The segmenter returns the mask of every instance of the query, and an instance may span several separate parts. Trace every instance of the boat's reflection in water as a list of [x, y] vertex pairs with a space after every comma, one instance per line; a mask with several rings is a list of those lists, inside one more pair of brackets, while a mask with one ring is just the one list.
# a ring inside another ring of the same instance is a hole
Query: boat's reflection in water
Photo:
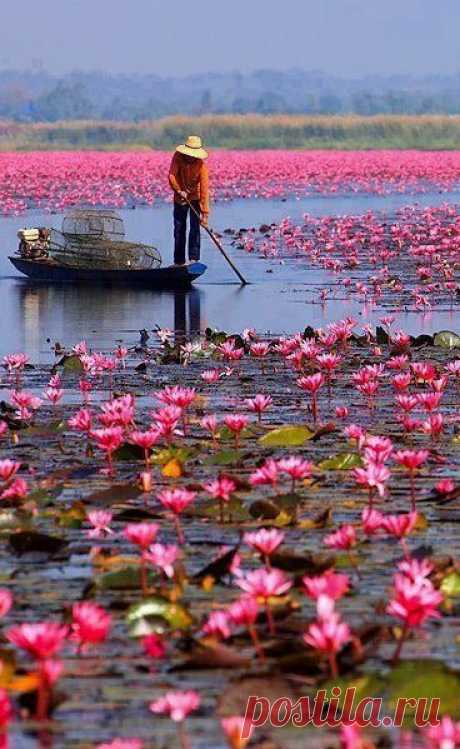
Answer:
[[75, 286], [21, 282], [17, 289], [17, 297], [23, 322], [23, 348], [34, 361], [42, 361], [55, 341], [67, 347], [85, 338], [93, 349], [110, 350], [118, 340], [130, 346], [138, 340], [138, 331], [145, 328], [149, 331], [157, 327], [174, 329], [178, 340], [198, 334], [206, 325], [202, 318], [202, 292], [197, 288], [156, 292], [135, 289]]

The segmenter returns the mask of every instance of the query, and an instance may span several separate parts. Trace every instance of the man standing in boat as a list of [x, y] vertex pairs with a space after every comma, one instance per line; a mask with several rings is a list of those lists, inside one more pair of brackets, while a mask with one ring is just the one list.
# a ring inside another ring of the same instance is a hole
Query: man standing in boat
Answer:
[[200, 261], [200, 223], [207, 227], [209, 212], [209, 188], [208, 171], [205, 161], [208, 155], [199, 136], [189, 136], [184, 144], [178, 145], [172, 159], [169, 174], [169, 183], [174, 192], [174, 264], [180, 266], [186, 264], [186, 248], [187, 216], [190, 210], [190, 226], [188, 242], [188, 255], [190, 263]]

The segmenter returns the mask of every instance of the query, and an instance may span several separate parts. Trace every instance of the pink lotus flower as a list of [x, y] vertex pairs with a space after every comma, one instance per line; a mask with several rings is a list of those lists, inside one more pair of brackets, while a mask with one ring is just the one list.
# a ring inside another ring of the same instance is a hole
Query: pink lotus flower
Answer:
[[176, 489], [166, 489], [157, 494], [157, 497], [164, 507], [172, 512], [173, 514], [178, 515], [184, 511], [188, 506], [194, 502], [196, 496], [196, 492], [190, 491], [184, 488], [178, 488]]
[[92, 414], [90, 410], [83, 408], [78, 411], [73, 417], [68, 420], [69, 427], [72, 429], [83, 432], [90, 433], [92, 429]]
[[144, 458], [147, 471], [149, 468], [149, 462], [150, 452], [153, 447], [160, 439], [160, 432], [156, 429], [151, 429], [144, 432], [135, 430], [137, 431], [130, 432], [129, 441], [133, 444], [141, 448], [144, 452]]
[[158, 391], [154, 394], [157, 400], [169, 406], [175, 406], [181, 409], [187, 409], [192, 404], [196, 397], [196, 390], [193, 388], [174, 386], [171, 387], [167, 386], [162, 391]]
[[265, 557], [265, 558], [268, 567], [269, 565], [269, 557], [276, 551], [283, 541], [285, 537], [284, 532], [274, 529], [262, 529], [258, 531], [244, 534], [243, 541], [251, 548], [255, 550]]
[[444, 715], [437, 726], [430, 726], [424, 729], [424, 733], [429, 743], [429, 747], [433, 749], [456, 749], [456, 747], [460, 746], [460, 722], [455, 723], [449, 716]]
[[370, 507], [365, 507], [362, 513], [362, 522], [364, 533], [369, 536], [374, 535], [377, 531], [381, 529], [384, 517], [382, 513]]
[[428, 450], [421, 450], [417, 451], [411, 450], [402, 450], [394, 453], [393, 457], [395, 461], [406, 468], [410, 471], [418, 470], [426, 461], [429, 455]]
[[213, 415], [209, 415], [202, 418], [201, 423], [202, 428], [210, 432], [213, 438], [215, 438], [218, 426], [217, 422], [217, 418]]
[[413, 582], [421, 582], [423, 578], [427, 578], [433, 571], [433, 565], [426, 559], [419, 560], [414, 558], [409, 558], [398, 563], [398, 570], [404, 574], [407, 578]]
[[183, 410], [176, 406], [168, 406], [152, 413], [152, 417], [154, 421], [154, 427], [158, 432], [160, 437], [164, 439], [168, 443], [170, 443], [176, 434], [181, 434], [178, 429], [179, 420], [183, 417]]
[[235, 438], [235, 443], [238, 448], [240, 440], [242, 431], [246, 428], [249, 422], [248, 417], [241, 415], [235, 414], [231, 414], [224, 417], [224, 422], [227, 428], [234, 434]]
[[137, 523], [129, 523], [124, 529], [123, 534], [131, 543], [138, 546], [141, 551], [146, 551], [155, 540], [159, 530], [159, 524], [144, 521]]
[[8, 589], [2, 588], [0, 590], [0, 618], [3, 618], [8, 613], [12, 606], [13, 602], [13, 597], [11, 593]]
[[291, 478], [294, 485], [296, 480], [303, 480], [311, 477], [314, 466], [311, 462], [295, 456], [291, 456], [279, 460], [277, 464], [280, 472], [285, 473]]
[[203, 627], [202, 630], [204, 634], [221, 639], [227, 639], [232, 635], [231, 626], [231, 621], [228, 612], [224, 611], [214, 611], [209, 614], [208, 618]]
[[443, 417], [441, 413], [435, 414], [431, 413], [428, 419], [422, 423], [422, 430], [427, 434], [431, 435], [432, 439], [436, 440], [444, 431], [444, 421]]
[[236, 584], [247, 593], [266, 602], [270, 597], [283, 595], [292, 587], [292, 583], [281, 570], [276, 569], [268, 570], [261, 568], [247, 572], [245, 576], [240, 577], [236, 580]]
[[96, 441], [97, 447], [105, 452], [107, 458], [109, 475], [113, 475], [113, 466], [112, 457], [114, 452], [119, 448], [123, 441], [123, 430], [119, 425], [107, 428], [94, 430], [90, 433], [92, 438]]
[[179, 516], [188, 506], [194, 502], [196, 496], [196, 492], [190, 491], [184, 488], [179, 488], [175, 489], [165, 489], [157, 495], [158, 499], [166, 509], [172, 512], [174, 519], [178, 541], [181, 546], [186, 542], [184, 536], [180, 523]]
[[250, 353], [252, 357], [259, 358], [263, 358], [269, 353], [270, 349], [270, 344], [266, 342], [254, 342], [250, 347]]
[[212, 497], [219, 500], [220, 506], [220, 522], [224, 523], [224, 512], [223, 503], [229, 502], [233, 493], [236, 491], [236, 483], [230, 478], [224, 476], [209, 482], [203, 485], [203, 489]]
[[390, 470], [381, 464], [371, 462], [364, 468], [355, 468], [352, 472], [357, 483], [366, 487], [369, 491], [369, 496], [370, 504], [372, 504], [373, 490], [376, 489], [380, 497], [383, 497], [386, 489], [386, 483], [390, 477]]
[[[8, 725], [13, 716], [13, 712], [10, 700], [8, 694], [6, 690], [0, 687], [0, 728], [4, 730]], [[8, 744], [6, 740], [3, 744], [2, 749], [8, 749]]]
[[318, 610], [318, 619], [315, 623], [311, 624], [303, 637], [304, 642], [309, 645], [314, 649], [328, 656], [330, 665], [332, 678], [337, 678], [338, 674], [336, 655], [351, 638], [351, 633], [347, 624], [342, 621], [339, 615], [334, 611], [334, 601], [326, 596], [320, 596], [317, 602]]
[[[253, 734], [254, 730], [254, 726], [251, 723], [250, 726], [245, 727], [245, 722], [246, 724], [245, 718], [240, 716], [230, 716], [221, 719], [220, 723], [223, 731], [227, 739], [228, 743], [230, 749], [245, 749]], [[245, 735], [243, 739], [243, 728], [245, 728]]]
[[21, 463], [9, 459], [0, 460], [0, 480], [4, 482], [8, 481], [18, 472], [21, 467]]
[[325, 596], [333, 600], [338, 600], [349, 591], [349, 578], [346, 574], [337, 573], [329, 570], [319, 576], [311, 577], [306, 576], [301, 579], [307, 596], [316, 600], [321, 596]]
[[176, 545], [165, 545], [157, 543], [150, 546], [145, 554], [146, 561], [156, 567], [160, 568], [168, 578], [174, 578], [174, 565], [179, 557], [180, 551]]
[[62, 648], [68, 633], [68, 627], [51, 621], [44, 621], [42, 622], [21, 624], [14, 626], [7, 630], [6, 637], [12, 644], [26, 651], [38, 660], [42, 660], [50, 658], [54, 655]]
[[203, 483], [203, 488], [209, 495], [215, 499], [220, 499], [226, 502], [230, 501], [232, 495], [236, 489], [236, 483], [230, 478], [226, 477], [222, 477], [204, 484]]
[[309, 376], [303, 376], [297, 379], [297, 384], [301, 389], [311, 393], [311, 406], [314, 423], [316, 423], [318, 414], [317, 399], [317, 394], [319, 390], [324, 384], [326, 380], [322, 373], [319, 372]]
[[25, 499], [29, 491], [27, 482], [21, 478], [15, 478], [9, 486], [1, 492], [0, 499], [18, 499], [20, 500]]
[[439, 618], [440, 614], [437, 608], [443, 599], [442, 594], [431, 586], [427, 586], [418, 582], [413, 582], [403, 575], [395, 575], [395, 596], [390, 602], [387, 608], [387, 613], [396, 617], [404, 621], [410, 627], [419, 627], [429, 618]]
[[436, 491], [440, 494], [444, 495], [449, 494], [455, 490], [455, 482], [451, 479], [441, 479], [435, 486]]
[[111, 627], [111, 616], [100, 606], [94, 603], [87, 601], [83, 601], [74, 604], [72, 608], [72, 622], [71, 626], [72, 632], [71, 638], [75, 640], [79, 643], [79, 651], [82, 652], [87, 646], [100, 644], [106, 640]]
[[14, 370], [22, 371], [29, 361], [29, 357], [23, 353], [19, 353], [15, 354], [10, 354], [3, 357], [3, 365], [10, 372]]
[[279, 465], [274, 459], [267, 459], [263, 466], [259, 468], [250, 475], [249, 480], [252, 486], [265, 485], [275, 486], [278, 482], [279, 478]]
[[394, 453], [393, 458], [409, 472], [411, 491], [411, 508], [414, 513], [415, 511], [416, 504], [415, 489], [415, 472], [425, 463], [430, 453], [426, 450], [421, 450], [417, 451], [413, 450], [402, 450]]
[[111, 510], [92, 510], [88, 512], [87, 517], [88, 522], [93, 526], [92, 529], [88, 531], [88, 538], [102, 538], [114, 533], [109, 527], [113, 516]]
[[232, 603], [228, 610], [228, 613], [232, 620], [236, 625], [250, 627], [256, 622], [260, 609], [258, 604], [255, 598], [249, 596], [245, 596]]
[[258, 420], [261, 421], [261, 415], [273, 405], [273, 401], [271, 396], [267, 396], [262, 394], [258, 394], [252, 399], [248, 399], [244, 401], [245, 405], [252, 411], [258, 415]]
[[207, 370], [202, 372], [200, 376], [202, 380], [208, 384], [214, 384], [220, 380], [221, 376], [220, 372], [216, 368], [211, 370]]
[[62, 389], [50, 387], [48, 387], [43, 394], [46, 399], [50, 401], [53, 405], [57, 405], [57, 404], [62, 398], [64, 393]]
[[388, 533], [397, 537], [398, 538], [402, 538], [410, 534], [414, 528], [417, 522], [417, 512], [412, 512], [407, 514], [391, 515], [384, 515], [382, 521], [381, 527]]
[[100, 422], [107, 427], [119, 427], [124, 429], [128, 427], [133, 423], [135, 412], [135, 401], [133, 395], [129, 394], [119, 398], [115, 398], [101, 405], [101, 409], [102, 413], [98, 416]]
[[244, 348], [240, 347], [236, 348], [234, 339], [230, 339], [216, 347], [218, 351], [226, 361], [237, 361], [243, 358], [244, 354]]
[[161, 636], [155, 633], [150, 633], [152, 634], [147, 635], [142, 639], [142, 643], [143, 647], [145, 653], [152, 658], [157, 659], [161, 659], [165, 657], [166, 653], [166, 649], [165, 645]]
[[328, 535], [324, 538], [324, 544], [329, 547], [341, 550], [348, 550], [357, 544], [356, 533], [354, 527], [348, 524], [341, 526], [336, 532]]
[[200, 703], [200, 697], [197, 692], [191, 690], [185, 691], [169, 692], [163, 697], [149, 704], [150, 711], [156, 714], [164, 714], [169, 715], [174, 722], [181, 722], [185, 720], [188, 715], [199, 707]]
[[337, 406], [335, 409], [335, 414], [337, 418], [344, 418], [348, 417], [349, 413], [349, 411], [348, 407], [344, 406]]

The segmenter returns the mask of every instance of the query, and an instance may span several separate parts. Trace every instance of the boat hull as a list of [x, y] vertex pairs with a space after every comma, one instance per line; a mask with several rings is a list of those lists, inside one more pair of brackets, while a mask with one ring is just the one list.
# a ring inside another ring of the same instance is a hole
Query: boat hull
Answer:
[[161, 289], [187, 288], [206, 271], [206, 265], [198, 262], [182, 267], [168, 266], [156, 269], [144, 270], [94, 270], [83, 268], [72, 268], [45, 262], [36, 261], [13, 256], [9, 256], [10, 260], [17, 270], [36, 281], [104, 286], [122, 286]]

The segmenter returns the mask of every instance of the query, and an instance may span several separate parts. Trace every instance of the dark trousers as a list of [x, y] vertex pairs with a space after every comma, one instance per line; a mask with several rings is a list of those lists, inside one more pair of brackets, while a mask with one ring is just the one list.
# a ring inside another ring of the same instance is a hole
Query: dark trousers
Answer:
[[[189, 207], [187, 204], [183, 205], [175, 202], [174, 205], [174, 262], [177, 264], [185, 263], [186, 259], [185, 253], [186, 245], [187, 221], [187, 216], [189, 212]], [[188, 255], [191, 262], [200, 260], [200, 219], [194, 212], [190, 210], [190, 226], [188, 242]], [[199, 201], [192, 201], [192, 205], [200, 215], [200, 205]]]

